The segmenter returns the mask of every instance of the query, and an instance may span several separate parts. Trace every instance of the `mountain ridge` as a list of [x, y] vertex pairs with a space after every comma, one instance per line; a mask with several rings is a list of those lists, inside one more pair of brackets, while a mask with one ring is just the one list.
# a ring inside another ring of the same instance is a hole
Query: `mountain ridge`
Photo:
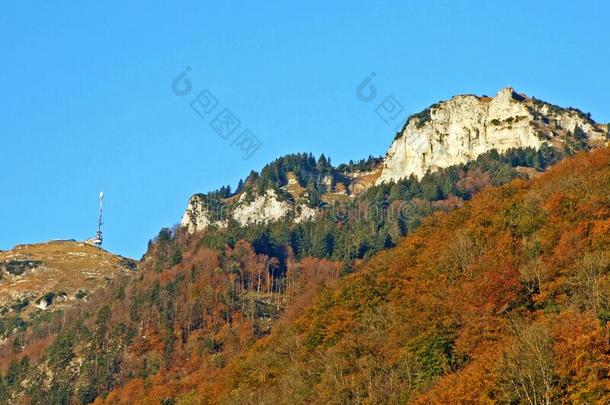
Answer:
[[[289, 163], [285, 173], [277, 174], [272, 181], [253, 187], [258, 197], [250, 198], [248, 194], [253, 188], [243, 189], [257, 180], [258, 173], [252, 172], [245, 182], [241, 181], [235, 193], [224, 194], [213, 205], [201, 194], [195, 194], [190, 199], [179, 224], [190, 233], [206, 230], [209, 226], [226, 227], [232, 218], [242, 225], [272, 222], [290, 216], [297, 222], [312, 220], [326, 206], [355, 199], [373, 186], [394, 182], [414, 176], [420, 180], [426, 173], [474, 160], [482, 154], [496, 149], [500, 153], [517, 148], [532, 148], [538, 151], [544, 144], [560, 149], [590, 148], [604, 145], [608, 140], [608, 125], [598, 124], [590, 116], [575, 108], [564, 108], [517, 93], [513, 88], [507, 87], [500, 90], [496, 96], [457, 95], [448, 100], [439, 102], [408, 118], [401, 132], [396, 135], [384, 158], [371, 158], [359, 163], [365, 170], [351, 171], [349, 165], [332, 166], [323, 154], [317, 163], [311, 155], [303, 154], [304, 168]], [[274, 162], [300, 155], [288, 155]], [[262, 176], [273, 163], [262, 169]]]
[[598, 124], [589, 116], [574, 108], [564, 108], [517, 93], [513, 88], [507, 87], [500, 90], [494, 98], [472, 95], [459, 95], [433, 105], [408, 119], [401, 133], [399, 133], [387, 153], [382, 173], [376, 184], [399, 180], [412, 174], [420, 178], [428, 171], [468, 161], [483, 153], [493, 149], [503, 152], [511, 148], [528, 147], [539, 149], [545, 141], [554, 147], [569, 141], [573, 138], [586, 138], [586, 142], [599, 145], [607, 141], [608, 128]]

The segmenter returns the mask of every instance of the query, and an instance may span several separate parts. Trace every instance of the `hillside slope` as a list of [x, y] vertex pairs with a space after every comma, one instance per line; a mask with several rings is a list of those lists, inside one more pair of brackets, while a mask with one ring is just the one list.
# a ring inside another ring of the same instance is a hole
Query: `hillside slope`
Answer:
[[42, 317], [44, 312], [54, 312], [79, 305], [79, 301], [86, 300], [88, 295], [107, 286], [108, 282], [123, 274], [130, 274], [135, 268], [135, 262], [112, 254], [104, 250], [82, 242], [70, 241], [52, 241], [47, 243], [19, 245], [11, 250], [0, 252], [0, 313], [1, 337], [5, 338], [13, 332], [12, 326], [19, 329], [27, 327], [28, 323]]
[[[607, 326], [610, 316], [610, 149], [602, 149], [564, 161], [541, 177], [528, 181], [517, 180], [508, 185], [484, 191], [463, 207], [449, 214], [436, 214], [397, 247], [371, 259], [362, 271], [342, 280], [338, 288], [322, 291], [313, 307], [295, 321], [283, 324], [246, 354], [228, 366], [216, 385], [202, 385], [178, 403], [250, 403], [255, 404], [324, 403], [332, 404], [361, 403], [605, 403], [610, 402], [610, 348]], [[210, 395], [220, 390], [221, 396]]]

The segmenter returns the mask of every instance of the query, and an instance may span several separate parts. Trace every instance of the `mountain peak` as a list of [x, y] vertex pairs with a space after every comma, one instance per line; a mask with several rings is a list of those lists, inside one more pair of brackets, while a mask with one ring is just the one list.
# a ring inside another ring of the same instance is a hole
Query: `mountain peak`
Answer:
[[376, 184], [399, 180], [413, 175], [419, 178], [423, 177], [427, 172], [454, 165], [465, 163], [492, 149], [503, 152], [513, 148], [528, 147], [538, 149], [545, 143], [554, 146], [564, 146], [576, 142], [583, 142], [590, 145], [607, 142], [608, 128], [598, 124], [591, 119], [590, 115], [573, 108], [564, 108], [532, 98], [516, 92], [512, 87], [506, 87], [499, 90], [495, 97], [468, 95], [455, 96], [449, 100], [440, 102], [409, 118], [403, 130], [397, 137], [387, 153], [382, 172]]
[[514, 93], [515, 95], [516, 93], [513, 87], [509, 86], [507, 86], [505, 87], [500, 89], [497, 93], [496, 97], [504, 97], [508, 96], [513, 97]]

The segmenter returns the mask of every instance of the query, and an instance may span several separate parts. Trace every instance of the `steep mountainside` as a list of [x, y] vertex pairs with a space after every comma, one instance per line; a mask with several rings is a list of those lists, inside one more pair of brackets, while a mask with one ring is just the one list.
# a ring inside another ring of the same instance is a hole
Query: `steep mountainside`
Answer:
[[266, 182], [257, 181], [259, 174], [254, 172], [234, 193], [228, 193], [212, 198], [208, 195], [198, 194], [191, 197], [180, 224], [190, 233], [204, 230], [211, 226], [224, 228], [233, 220], [241, 225], [272, 222], [287, 218], [299, 222], [308, 221], [319, 215], [324, 208], [353, 200], [372, 187], [414, 177], [420, 180], [427, 173], [469, 162], [490, 151], [506, 152], [512, 149], [539, 149], [546, 146], [562, 150], [576, 150], [604, 145], [608, 140], [608, 126], [597, 124], [589, 115], [572, 108], [563, 108], [517, 93], [511, 88], [504, 88], [493, 98], [470, 95], [456, 96], [447, 101], [440, 102], [409, 118], [389, 149], [384, 159], [371, 159], [361, 163], [361, 168], [354, 170], [353, 165], [332, 166], [327, 159], [317, 162], [309, 155], [289, 155], [262, 169], [261, 176], [266, 176]]
[[[437, 213], [395, 247], [362, 264], [355, 272], [338, 280], [336, 263], [312, 260], [291, 263], [285, 280], [286, 289], [274, 288], [275, 281], [258, 287], [261, 268], [268, 259], [254, 254], [242, 241], [219, 257], [210, 250], [187, 250], [182, 263], [160, 274], [161, 288], [135, 289], [124, 300], [140, 303], [138, 319], [153, 319], [122, 362], [132, 376], [105, 397], [98, 397], [96, 404], [154, 403], [199, 404], [419, 403], [423, 404], [510, 403], [608, 403], [610, 399], [610, 351], [608, 323], [610, 319], [610, 149], [605, 148], [571, 158], [532, 180], [518, 179], [501, 187], [487, 188], [464, 206], [450, 213]], [[173, 325], [172, 357], [158, 374], [147, 370], [155, 359], [168, 354], [157, 334], [168, 321]], [[262, 328], [274, 307], [279, 309], [283, 300], [290, 304], [266, 337]], [[140, 305], [156, 296], [162, 316]], [[222, 294], [222, 286], [233, 277], [232, 294]], [[198, 321], [197, 298], [203, 299], [203, 321]], [[318, 290], [313, 302], [300, 294]], [[149, 262], [165, 255], [151, 254]]]
[[[86, 403], [107, 398], [112, 403], [126, 394], [125, 403], [132, 403], [134, 391], [144, 390], [154, 404], [160, 397], [169, 404], [179, 395], [216, 376], [232, 358], [269, 333], [277, 323], [289, 320], [306, 307], [320, 286], [334, 286], [341, 276], [356, 272], [362, 261], [398, 242], [402, 236], [415, 230], [425, 217], [438, 210], [445, 211], [461, 206], [475, 194], [491, 185], [506, 183], [528, 171], [537, 173], [564, 156], [551, 148], [510, 150], [504, 155], [493, 152], [480, 156], [476, 161], [442, 170], [418, 180], [413, 178], [389, 185], [374, 186], [344, 206], [346, 211], [324, 210], [324, 216], [298, 224], [289, 218], [268, 224], [255, 223], [244, 226], [231, 220], [225, 228], [211, 227], [200, 233], [190, 234], [184, 229], [163, 229], [151, 243], [135, 277], [119, 277], [74, 308], [36, 319], [31, 328], [15, 331], [3, 348], [1, 357], [8, 369], [0, 382], [0, 403], [30, 403], [35, 404]], [[285, 165], [310, 164], [313, 158], [301, 155], [278, 161], [243, 185], [252, 198], [257, 198], [256, 188], [282, 175]], [[222, 190], [204, 197], [217, 202], [219, 195], [229, 194]], [[314, 164], [324, 167], [322, 157]], [[297, 184], [290, 184], [293, 192], [298, 191]], [[352, 167], [361, 171], [364, 163]]]
[[445, 404], [484, 403], [610, 403], [610, 345], [608, 340], [610, 315], [610, 150], [606, 148], [564, 162], [532, 181], [517, 180], [508, 185], [482, 192], [465, 206], [449, 214], [436, 214], [395, 249], [382, 253], [367, 263], [361, 271], [342, 280], [337, 289], [322, 290], [314, 305], [295, 321], [278, 326], [273, 333], [227, 367], [214, 385], [202, 384], [186, 397], [193, 403], [255, 404], [344, 403], [398, 403]]

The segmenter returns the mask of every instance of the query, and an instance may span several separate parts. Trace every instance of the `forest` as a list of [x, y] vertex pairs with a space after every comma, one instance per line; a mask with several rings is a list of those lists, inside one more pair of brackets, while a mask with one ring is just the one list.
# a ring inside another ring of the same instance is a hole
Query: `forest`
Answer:
[[[512, 149], [502, 154], [494, 150], [480, 156], [475, 160], [466, 164], [454, 166], [425, 175], [421, 180], [411, 177], [398, 182], [371, 187], [357, 198], [346, 203], [338, 201], [330, 206], [317, 198], [317, 207], [322, 208], [322, 216], [312, 221], [294, 224], [291, 218], [269, 224], [242, 226], [229, 218], [229, 227], [222, 229], [215, 228], [197, 237], [197, 242], [211, 248], [220, 249], [239, 240], [246, 240], [254, 245], [257, 252], [277, 257], [281, 262], [288, 249], [298, 259], [311, 256], [342, 262], [345, 270], [349, 271], [354, 261], [368, 258], [380, 251], [396, 245], [401, 238], [419, 226], [423, 218], [438, 210], [448, 211], [460, 206], [485, 187], [503, 184], [519, 177], [528, 177], [523, 169], [530, 168], [539, 173], [566, 156], [574, 153], [578, 149], [560, 150], [544, 144], [540, 151], [530, 148]], [[256, 193], [262, 186], [275, 188], [282, 195], [280, 188], [286, 184], [286, 173], [293, 172], [306, 173], [298, 180], [318, 195], [323, 191], [315, 180], [329, 173], [335, 172], [337, 178], [345, 170], [371, 169], [378, 162], [376, 158], [371, 157], [356, 164], [341, 165], [334, 170], [323, 154], [317, 162], [313, 156], [305, 154], [283, 157], [263, 168], [260, 175], [255, 172], [237, 188], [246, 192]], [[224, 203], [215, 196], [231, 196], [228, 186], [209, 194], [210, 205]]]
[[463, 207], [450, 213], [438, 212], [425, 220], [422, 226], [393, 249], [377, 255], [355, 273], [341, 280], [337, 288], [322, 290], [311, 307], [292, 322], [279, 325], [272, 334], [233, 361], [216, 384], [223, 388], [219, 397], [208, 396], [205, 384], [195, 388], [191, 397], [224, 403], [342, 403], [419, 403], [423, 404], [504, 403], [608, 403], [610, 399], [610, 211], [610, 151], [606, 148], [565, 161], [530, 182], [519, 179], [500, 187], [487, 189]]

